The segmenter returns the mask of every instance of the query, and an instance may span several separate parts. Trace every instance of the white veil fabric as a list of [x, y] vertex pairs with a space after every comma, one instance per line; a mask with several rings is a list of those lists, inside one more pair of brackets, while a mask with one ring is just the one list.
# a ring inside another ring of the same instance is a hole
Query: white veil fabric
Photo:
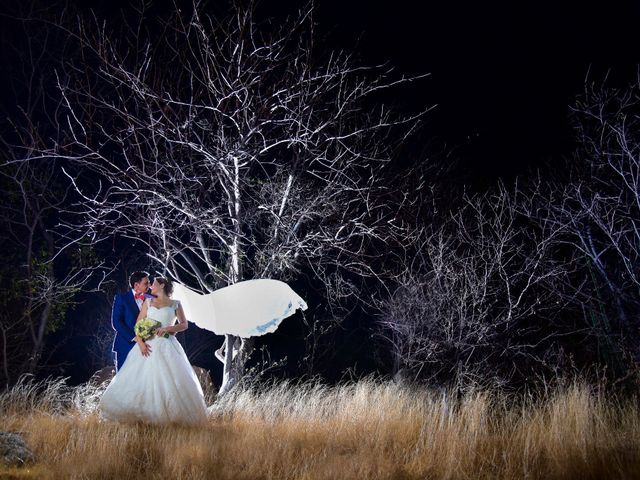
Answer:
[[213, 332], [219, 335], [230, 334], [244, 338], [263, 335], [275, 331], [282, 320], [294, 314], [297, 309], [306, 310], [307, 304], [287, 283], [271, 279], [255, 279], [236, 283], [207, 294], [200, 294], [177, 282], [172, 283], [174, 287], [172, 298], [181, 302], [186, 319], [194, 323], [199, 327]]

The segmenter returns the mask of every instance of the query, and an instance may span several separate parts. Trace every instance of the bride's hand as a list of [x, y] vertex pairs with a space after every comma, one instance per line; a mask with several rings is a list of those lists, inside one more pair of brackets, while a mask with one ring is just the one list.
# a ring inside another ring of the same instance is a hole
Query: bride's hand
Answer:
[[172, 333], [165, 327], [161, 327], [157, 329], [156, 330], [155, 332], [158, 337], [162, 336]]
[[143, 341], [142, 341], [138, 343], [138, 344], [142, 354], [144, 357], [148, 357], [150, 355], [151, 351], [151, 347]]

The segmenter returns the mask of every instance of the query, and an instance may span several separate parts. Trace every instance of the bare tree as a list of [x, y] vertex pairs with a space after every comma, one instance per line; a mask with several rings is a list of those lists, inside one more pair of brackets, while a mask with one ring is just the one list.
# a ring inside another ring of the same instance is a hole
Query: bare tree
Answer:
[[[1, 59], [12, 65], [12, 75], [7, 77], [15, 102], [10, 108], [2, 106], [6, 116], [2, 123], [2, 137], [0, 141], [0, 182], [3, 198], [0, 204], [0, 244], [4, 259], [0, 267], [0, 312], [0, 379], [8, 385], [24, 373], [34, 373], [45, 364], [55, 351], [55, 347], [44, 351], [47, 335], [59, 329], [65, 323], [67, 311], [76, 303], [76, 295], [81, 291], [97, 291], [106, 272], [89, 247], [71, 244], [62, 238], [58, 223], [64, 218], [61, 211], [74, 193], [53, 158], [42, 159], [40, 154], [44, 147], [43, 136], [54, 137], [56, 132], [40, 128], [41, 124], [50, 124], [49, 105], [45, 86], [47, 79], [52, 79], [52, 47], [56, 42], [46, 30], [32, 31], [22, 22], [21, 37], [11, 39], [17, 43], [22, 42], [19, 49]], [[3, 16], [15, 15], [13, 21], [27, 14], [25, 10], [36, 9], [34, 5], [16, 5], [14, 9], [3, 10]]]
[[590, 279], [590, 298], [584, 301], [588, 310], [586, 314], [593, 317], [593, 330], [610, 352], [618, 350], [617, 356], [630, 351], [637, 365], [640, 361], [640, 343], [638, 339], [640, 304], [640, 131], [638, 94], [640, 90], [640, 84], [638, 80], [628, 88], [616, 88], [594, 83], [585, 86], [585, 91], [572, 107], [572, 119], [578, 143], [572, 170], [566, 185], [557, 185], [554, 190], [555, 201], [550, 202], [548, 218], [565, 230], [564, 242], [580, 254], [584, 277]]
[[539, 318], [556, 318], [566, 300], [560, 295], [571, 264], [556, 259], [556, 240], [561, 230], [551, 223], [543, 226], [536, 224], [520, 213], [520, 208], [532, 197], [520, 194], [517, 185], [511, 193], [501, 185], [496, 193], [472, 196], [465, 195], [462, 207], [453, 210], [448, 219], [424, 228], [418, 248], [407, 263], [407, 268], [393, 295], [381, 303], [383, 331], [393, 347], [395, 362], [394, 370], [414, 379], [428, 379], [442, 383], [454, 380], [462, 388], [488, 381], [499, 387], [526, 378], [532, 365], [547, 366], [549, 349], [554, 339], [575, 329], [551, 328]]
[[42, 355], [47, 334], [56, 330], [64, 323], [67, 310], [74, 302], [76, 294], [86, 289], [95, 276], [101, 273], [101, 266], [86, 248], [70, 248], [56, 235], [55, 226], [58, 208], [66, 201], [66, 193], [55, 170], [55, 164], [38, 163], [23, 163], [10, 167], [5, 165], [0, 171], [5, 198], [0, 207], [1, 234], [0, 241], [4, 253], [2, 271], [3, 308], [0, 317], [1, 352], [3, 369], [2, 376], [7, 383], [26, 372], [34, 372], [47, 358]]
[[456, 377], [465, 381], [492, 377], [499, 382], [508, 381], [518, 371], [570, 373], [565, 368], [589, 369], [606, 367], [606, 377], [616, 383], [637, 375], [640, 351], [637, 332], [640, 327], [640, 151], [639, 80], [627, 88], [590, 84], [572, 107], [572, 118], [578, 148], [569, 169], [546, 179], [530, 175], [523, 188], [508, 196], [503, 190], [496, 196], [470, 200], [445, 223], [437, 220], [424, 230], [421, 246], [408, 260], [406, 272], [393, 295], [383, 303], [383, 328], [394, 349], [396, 371], [404, 369], [415, 378]]
[[[168, 274], [203, 293], [243, 279], [267, 277], [291, 280], [308, 271], [316, 286], [322, 286], [329, 311], [356, 299], [364, 278], [384, 278], [379, 255], [388, 254], [388, 245], [411, 235], [411, 228], [397, 216], [401, 205], [380, 201], [388, 191], [384, 175], [395, 146], [414, 131], [426, 109], [409, 116], [394, 115], [387, 106], [369, 107], [379, 93], [419, 78], [395, 78], [387, 67], [359, 67], [348, 54], [324, 51], [314, 44], [312, 8], [308, 7], [278, 27], [256, 23], [252, 3], [247, 9], [236, 6], [223, 22], [203, 15], [198, 1], [189, 15], [175, 11], [170, 19], [146, 29], [145, 12], [141, 7], [139, 23], [129, 21], [116, 33], [98, 20], [79, 20], [69, 34], [80, 46], [81, 54], [70, 58], [57, 83], [62, 98], [56, 125], [67, 137], [42, 153], [66, 162], [65, 172], [82, 198], [71, 210], [82, 223], [69, 225], [69, 241], [76, 241], [79, 228], [95, 241], [123, 235], [145, 243], [150, 257]], [[251, 350], [251, 341], [228, 335], [217, 356], [224, 364], [222, 395], [240, 379]]]

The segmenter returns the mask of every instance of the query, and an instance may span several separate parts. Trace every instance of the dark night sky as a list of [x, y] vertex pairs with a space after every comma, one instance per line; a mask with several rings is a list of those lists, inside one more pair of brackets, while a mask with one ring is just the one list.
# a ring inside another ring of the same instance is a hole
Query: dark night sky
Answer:
[[587, 72], [591, 69], [590, 79], [599, 80], [610, 67], [613, 79], [633, 80], [640, 55], [636, 33], [640, 15], [640, 3], [590, 2], [543, 2], [413, 2], [319, 1], [320, 23], [332, 22], [336, 43], [353, 44], [353, 39], [361, 34], [360, 52], [365, 62], [379, 62], [388, 60], [402, 72], [413, 73], [430, 72], [433, 76], [402, 97], [401, 102], [439, 105], [430, 115], [426, 136], [434, 135], [435, 145], [447, 144], [475, 179], [509, 177], [545, 160], [556, 160], [571, 150], [571, 133], [567, 120], [568, 106], [582, 89]]
[[[640, 2], [617, 3], [613, 2], [562, 2], [512, 2], [506, 3], [443, 1], [439, 2], [419, 1], [316, 0], [318, 31], [327, 47], [354, 51], [364, 64], [391, 63], [401, 75], [431, 73], [431, 77], [396, 93], [389, 100], [404, 109], [439, 104], [428, 116], [427, 125], [416, 142], [416, 158], [451, 152], [450, 159], [457, 160], [468, 181], [482, 187], [501, 177], [507, 179], [546, 162], [559, 162], [571, 152], [571, 135], [567, 115], [572, 98], [582, 90], [588, 71], [592, 80], [600, 81], [610, 67], [612, 81], [624, 84], [634, 79], [640, 54], [637, 39], [637, 27], [640, 23]], [[264, 0], [260, 5], [261, 16], [277, 16], [293, 11], [305, 2]], [[126, 5], [124, 1], [94, 0], [90, 2], [71, 2], [79, 6], [92, 5], [108, 16], [117, 5]], [[0, 93], [0, 105], [10, 105], [16, 101], [5, 88]], [[10, 21], [1, 19], [4, 29], [2, 49], [8, 48]], [[155, 1], [156, 9], [172, 3]], [[5, 75], [10, 73], [11, 65], [2, 65]]]
[[[625, 82], [634, 78], [640, 54], [637, 44], [637, 26], [640, 22], [640, 2], [614, 0], [606, 2], [509, 2], [316, 0], [318, 33], [326, 47], [354, 51], [364, 64], [390, 63], [399, 73], [416, 74], [430, 73], [431, 77], [394, 93], [389, 100], [407, 108], [438, 105], [428, 116], [427, 124], [415, 148], [434, 154], [450, 151], [469, 174], [468, 181], [492, 180], [498, 176], [510, 177], [546, 160], [556, 160], [571, 151], [571, 134], [567, 120], [568, 106], [582, 89], [588, 71], [592, 80], [601, 80], [607, 69], [612, 68], [611, 78]], [[69, 0], [71, 4], [83, 9], [96, 8], [98, 16], [116, 18], [115, 11], [132, 2], [121, 0]], [[278, 17], [295, 11], [306, 3], [302, 1], [263, 1], [258, 10], [261, 17]], [[11, 20], [1, 19], [3, 50], [11, 39]], [[173, 0], [153, 0], [151, 10], [159, 11], [172, 5]], [[6, 88], [1, 90], [0, 104], [11, 105], [14, 100]], [[212, 11], [221, 11], [223, 2], [208, 1]], [[11, 65], [3, 64], [4, 75], [10, 74]], [[5, 5], [24, 0], [8, 0]], [[191, 1], [177, 0], [181, 6]]]

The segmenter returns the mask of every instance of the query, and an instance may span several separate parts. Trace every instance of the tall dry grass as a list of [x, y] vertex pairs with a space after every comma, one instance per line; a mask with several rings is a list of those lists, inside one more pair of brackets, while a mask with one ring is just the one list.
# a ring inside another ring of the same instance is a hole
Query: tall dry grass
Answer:
[[103, 478], [286, 479], [474, 479], [492, 478], [516, 479], [593, 479], [640, 478], [640, 412], [637, 401], [608, 398], [580, 383], [551, 395], [545, 401], [516, 400], [485, 392], [469, 393], [455, 401], [440, 393], [368, 379], [331, 388], [314, 382], [298, 385], [285, 382], [266, 387], [241, 388], [211, 408], [211, 417], [206, 427], [127, 425], [100, 421], [94, 409], [101, 390], [90, 387], [71, 389], [59, 380], [39, 384], [23, 382], [0, 396], [0, 430], [22, 432], [35, 454], [36, 464], [0, 471], [1, 478]]

